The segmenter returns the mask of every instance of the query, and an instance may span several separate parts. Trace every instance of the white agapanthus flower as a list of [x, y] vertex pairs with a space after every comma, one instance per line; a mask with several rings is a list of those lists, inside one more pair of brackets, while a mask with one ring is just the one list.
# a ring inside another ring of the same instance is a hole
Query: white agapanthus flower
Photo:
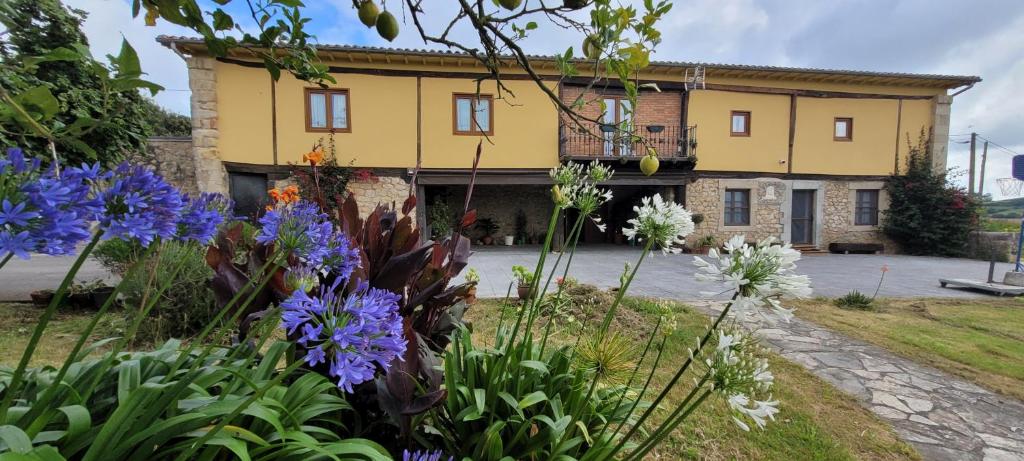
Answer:
[[623, 235], [632, 240], [652, 241], [660, 247], [663, 253], [678, 253], [682, 250], [678, 246], [686, 242], [682, 239], [694, 231], [694, 225], [691, 213], [678, 204], [664, 201], [659, 193], [653, 196], [642, 198], [642, 206], [635, 206], [636, 217], [627, 221], [628, 226], [623, 228]]
[[[723, 292], [733, 292], [737, 294], [730, 308], [733, 315], [742, 316], [757, 313], [771, 322], [778, 318], [789, 322], [793, 310], [782, 307], [780, 300], [788, 298], [805, 298], [811, 295], [810, 280], [807, 276], [795, 274], [796, 264], [801, 254], [789, 244], [781, 245], [770, 238], [763, 240], [752, 246], [746, 243], [742, 234], [729, 239], [723, 247], [722, 253], [715, 249], [709, 251], [707, 259], [695, 257], [693, 262], [697, 267], [696, 280], [720, 284]], [[769, 311], [775, 316], [768, 316]]]
[[[757, 341], [752, 336], [736, 331], [727, 331], [723, 329], [718, 331], [718, 340], [714, 349], [704, 361], [706, 367], [711, 388], [725, 397], [734, 414], [733, 419], [743, 430], [750, 430], [743, 418], [748, 419], [761, 429], [778, 411], [777, 406], [778, 402], [771, 399], [771, 389], [774, 383], [774, 377], [770, 371], [766, 360], [755, 355], [758, 350]], [[767, 396], [766, 400], [759, 400], [758, 396]]]
[[553, 200], [557, 206], [566, 209], [574, 208], [580, 211], [581, 215], [589, 217], [600, 231], [605, 232], [606, 224], [602, 223], [600, 216], [595, 214], [600, 207], [611, 200], [613, 196], [610, 190], [599, 187], [598, 182], [610, 180], [614, 173], [612, 169], [595, 161], [585, 167], [580, 163], [570, 162], [553, 169], [549, 173], [554, 183], [552, 190]]

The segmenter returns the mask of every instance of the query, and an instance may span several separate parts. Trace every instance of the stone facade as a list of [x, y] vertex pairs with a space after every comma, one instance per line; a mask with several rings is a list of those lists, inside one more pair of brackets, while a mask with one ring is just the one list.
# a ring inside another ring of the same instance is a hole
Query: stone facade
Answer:
[[215, 58], [193, 56], [186, 60], [189, 72], [189, 84], [191, 91], [191, 112], [193, 145], [192, 156], [195, 167], [195, 178], [199, 190], [210, 192], [228, 193], [227, 173], [220, 159], [218, 148], [218, 120], [216, 86], [216, 74], [214, 70]]
[[[704, 218], [688, 241], [695, 242], [704, 236], [711, 235], [720, 243], [735, 235], [742, 234], [750, 241], [773, 237], [786, 241], [790, 241], [790, 216], [792, 208], [792, 190], [797, 189], [815, 190], [814, 246], [825, 250], [830, 243], [883, 243], [887, 252], [897, 251], [896, 246], [881, 233], [879, 226], [862, 226], [854, 224], [855, 193], [860, 189], [880, 189], [879, 209], [883, 210], [889, 205], [881, 181], [863, 181], [829, 180], [813, 181], [766, 178], [738, 179], [700, 178], [686, 187], [686, 206], [691, 212], [702, 214]], [[750, 225], [746, 226], [727, 226], [723, 225], [724, 197], [726, 189], [749, 189], [751, 193]]]
[[152, 137], [147, 140], [146, 150], [144, 154], [132, 154], [129, 159], [132, 163], [147, 165], [180, 190], [193, 196], [197, 195], [199, 191], [196, 181], [196, 171], [192, 155], [192, 139], [188, 137]]
[[[383, 204], [391, 206], [400, 211], [409, 193], [409, 182], [399, 175], [385, 173], [375, 174], [367, 179], [352, 178], [347, 185], [347, 190], [354, 195], [361, 217], [365, 217], [375, 209], [378, 204]], [[415, 219], [416, 209], [409, 214]]]

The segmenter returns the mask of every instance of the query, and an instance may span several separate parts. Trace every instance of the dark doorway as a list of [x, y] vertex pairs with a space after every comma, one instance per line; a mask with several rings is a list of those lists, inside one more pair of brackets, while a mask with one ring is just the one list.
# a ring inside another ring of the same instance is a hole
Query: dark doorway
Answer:
[[[652, 185], [614, 185], [609, 187], [613, 194], [612, 200], [601, 207], [598, 212], [602, 222], [607, 227], [603, 233], [590, 219], [585, 221], [579, 244], [631, 244], [622, 233], [622, 228], [627, 225], [627, 221], [635, 216], [634, 207], [640, 205], [642, 198], [656, 194], [660, 194], [664, 200], [681, 204], [685, 206], [685, 185], [670, 186]], [[564, 232], [567, 236], [578, 215], [575, 210], [570, 210], [566, 215]]]
[[814, 244], [814, 232], [815, 190], [793, 190], [792, 195], [792, 208], [791, 243], [796, 244]]
[[237, 217], [253, 221], [262, 213], [268, 203], [268, 180], [266, 175], [249, 173], [229, 173], [229, 187], [231, 199], [235, 202], [234, 211]]

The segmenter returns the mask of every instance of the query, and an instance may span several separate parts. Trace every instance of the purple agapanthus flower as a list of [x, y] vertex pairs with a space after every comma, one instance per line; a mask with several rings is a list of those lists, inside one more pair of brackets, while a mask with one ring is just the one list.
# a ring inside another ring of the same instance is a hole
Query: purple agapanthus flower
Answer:
[[198, 198], [192, 199], [188, 195], [182, 196], [186, 206], [179, 219], [179, 239], [185, 241], [193, 241], [203, 244], [209, 243], [216, 234], [218, 228], [225, 222], [227, 213], [234, 207], [232, 201], [217, 193], [201, 193]]
[[322, 212], [316, 203], [300, 200], [293, 203], [281, 203], [269, 210], [259, 221], [262, 227], [256, 238], [257, 242], [264, 244], [274, 244], [278, 249], [295, 255], [305, 266], [346, 279], [350, 277], [355, 268], [359, 267], [360, 262], [358, 250], [353, 248], [351, 241], [345, 233], [337, 229], [326, 214]]
[[99, 209], [99, 203], [91, 194], [95, 181], [101, 178], [98, 165], [79, 168], [66, 168], [59, 175], [53, 168], [43, 172], [39, 159], [26, 159], [23, 152], [16, 148], [9, 148], [6, 156], [0, 159], [0, 234], [0, 257], [12, 253], [23, 259], [30, 258], [29, 252], [39, 252], [52, 255], [73, 254], [78, 244], [90, 236], [89, 227], [94, 215]]
[[338, 287], [348, 280], [338, 276], [330, 286], [320, 286], [319, 296], [311, 296], [302, 288], [295, 290], [291, 296], [282, 303], [282, 326], [291, 336], [297, 332], [301, 335], [297, 342], [307, 350], [306, 361], [310, 366], [327, 362], [330, 376], [337, 379], [338, 386], [349, 393], [353, 392], [353, 386], [373, 379], [378, 367], [387, 371], [396, 358], [400, 359], [405, 352], [407, 343], [403, 336], [402, 319], [398, 312], [400, 296], [389, 291], [372, 288], [366, 283], [362, 283], [344, 299], [337, 294]]
[[181, 194], [161, 177], [148, 168], [122, 163], [115, 169], [107, 187], [99, 192], [98, 197], [102, 204], [102, 210], [96, 215], [105, 238], [136, 239], [145, 247], [158, 238], [173, 238], [177, 234], [180, 213], [185, 209]]
[[[442, 451], [438, 450], [419, 450], [411, 452], [408, 450], [404, 450], [403, 453], [402, 461], [442, 461], [444, 455]], [[452, 461], [453, 457], [449, 456], [446, 461]]]

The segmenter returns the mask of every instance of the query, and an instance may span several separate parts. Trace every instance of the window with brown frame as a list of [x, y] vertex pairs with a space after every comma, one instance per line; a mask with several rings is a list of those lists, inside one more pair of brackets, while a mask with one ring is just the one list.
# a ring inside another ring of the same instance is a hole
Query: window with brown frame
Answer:
[[852, 141], [853, 131], [853, 119], [848, 117], [836, 117], [834, 121], [834, 141]]
[[731, 111], [730, 130], [731, 136], [750, 136], [751, 111]]
[[332, 89], [306, 88], [304, 93], [305, 99], [305, 126], [307, 132], [336, 132], [344, 133], [351, 132], [351, 107], [348, 89]]
[[493, 135], [494, 131], [493, 104], [493, 99], [491, 95], [461, 94], [456, 92], [453, 96], [453, 133], [457, 135]]

